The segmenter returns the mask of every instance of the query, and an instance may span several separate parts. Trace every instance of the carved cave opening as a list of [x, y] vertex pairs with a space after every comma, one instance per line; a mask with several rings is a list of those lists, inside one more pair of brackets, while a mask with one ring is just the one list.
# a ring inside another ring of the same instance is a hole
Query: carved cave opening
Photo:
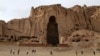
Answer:
[[58, 23], [57, 25], [55, 16], [51, 16], [49, 19], [49, 22], [47, 26], [47, 43], [53, 46], [57, 46], [58, 43], [59, 45], [59, 38], [58, 27]]

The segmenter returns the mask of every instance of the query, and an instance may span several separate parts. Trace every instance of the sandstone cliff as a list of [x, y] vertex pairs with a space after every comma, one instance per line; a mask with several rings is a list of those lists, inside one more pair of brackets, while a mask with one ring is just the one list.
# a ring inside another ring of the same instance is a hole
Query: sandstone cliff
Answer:
[[[59, 38], [59, 40], [61, 36], [62, 37], [66, 38], [72, 34], [74, 32], [78, 30], [87, 29], [85, 30], [90, 30], [98, 32], [100, 32], [100, 26], [99, 28], [100, 20], [100, 6], [93, 6], [87, 7], [86, 5], [82, 6], [76, 5], [74, 7], [70, 8], [66, 8], [60, 5], [61, 4], [55, 4], [57, 5], [41, 6], [36, 8], [32, 7], [30, 12], [30, 16], [26, 18], [18, 19], [14, 19], [6, 23], [6, 26], [7, 30], [6, 28], [5, 32], [9, 32], [7, 31], [12, 32], [13, 30], [13, 33], [9, 34], [11, 33], [6, 34], [8, 33], [2, 33], [3, 31], [2, 24], [0, 24], [0, 34], [2, 35], [6, 35], [4, 34], [9, 35], [22, 36], [37, 37], [37, 40], [42, 43], [45, 43], [46, 41], [47, 30], [47, 26], [49, 22], [50, 17], [53, 17], [51, 16], [55, 17], [57, 25], [58, 25]], [[2, 23], [1, 20], [0, 23]]]
[[95, 31], [83, 30], [79, 30], [74, 32], [73, 31], [72, 35], [67, 38], [67, 42], [66, 39], [64, 42], [73, 47], [84, 48], [96, 48], [98, 44], [99, 42], [100, 44], [100, 33], [94, 32]]

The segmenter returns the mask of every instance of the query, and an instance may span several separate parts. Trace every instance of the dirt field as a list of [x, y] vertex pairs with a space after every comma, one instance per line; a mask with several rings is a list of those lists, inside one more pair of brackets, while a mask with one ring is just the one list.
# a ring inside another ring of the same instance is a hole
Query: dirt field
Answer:
[[[85, 49], [77, 49], [77, 50], [72, 48], [66, 47], [24, 47], [14, 46], [6, 45], [8, 46], [4, 45], [0, 45], [0, 56], [100, 56], [100, 52], [95, 50]], [[35, 52], [33, 51], [32, 53], [32, 50], [35, 50]], [[19, 51], [18, 52], [18, 50], [19, 50]], [[83, 52], [82, 53], [82, 51], [83, 51]], [[95, 51], [95, 52], [94, 53], [94, 51]]]

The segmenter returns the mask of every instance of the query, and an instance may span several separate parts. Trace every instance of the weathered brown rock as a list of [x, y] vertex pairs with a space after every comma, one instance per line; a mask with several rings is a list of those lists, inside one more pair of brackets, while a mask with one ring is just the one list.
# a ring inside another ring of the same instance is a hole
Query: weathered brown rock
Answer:
[[2, 20], [0, 20], [0, 36], [4, 35], [3, 34], [4, 26], [6, 23]]
[[[75, 31], [83, 29], [90, 30], [98, 32], [100, 32], [100, 26], [99, 28], [100, 21], [99, 23], [100, 19], [99, 20], [100, 16], [100, 6], [95, 6], [87, 7], [86, 5], [82, 7], [77, 5], [71, 8], [65, 8], [63, 7], [59, 4], [54, 4], [56, 5], [42, 6], [35, 8], [32, 7], [30, 12], [30, 16], [28, 18], [16, 19], [12, 20], [8, 22], [6, 27], [8, 28], [5, 30], [5, 32], [7, 31], [8, 33], [8, 30], [7, 29], [10, 29], [11, 33], [13, 30], [13, 33], [7, 35], [9, 36], [13, 35], [12, 36], [20, 37], [23, 36], [32, 37], [36, 37], [35, 40], [36, 41], [40, 43], [47, 43], [47, 29], [48, 29], [47, 27], [50, 21], [50, 17], [51, 19], [52, 17], [56, 19], [54, 20], [57, 22], [55, 22], [58, 26], [59, 39], [59, 43], [63, 44], [60, 39], [63, 39], [60, 37], [64, 37], [62, 38], [67, 39], [68, 35], [69, 36]], [[5, 33], [4, 33], [0, 35], [5, 35]], [[2, 30], [2, 26], [0, 26], [1, 27], [0, 29]], [[2, 32], [4, 31], [0, 31]]]
[[[95, 31], [83, 30], [80, 30], [73, 32], [71, 36], [66, 39], [68, 40], [64, 42], [68, 44], [71, 46], [78, 47], [79, 49], [79, 47], [83, 48], [96, 47], [96, 44], [100, 42], [100, 41], [97, 40], [100, 40], [100, 33], [94, 32]], [[75, 44], [76, 44], [76, 45], [75, 46]]]

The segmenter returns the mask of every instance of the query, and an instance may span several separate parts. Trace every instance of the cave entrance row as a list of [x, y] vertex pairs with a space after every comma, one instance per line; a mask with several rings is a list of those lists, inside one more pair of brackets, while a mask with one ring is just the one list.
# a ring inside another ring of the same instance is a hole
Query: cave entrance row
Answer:
[[55, 16], [50, 16], [49, 21], [49, 23], [47, 25], [47, 44], [49, 44], [53, 46], [57, 46], [58, 43], [59, 45], [59, 38], [58, 27], [58, 23], [57, 25]]

